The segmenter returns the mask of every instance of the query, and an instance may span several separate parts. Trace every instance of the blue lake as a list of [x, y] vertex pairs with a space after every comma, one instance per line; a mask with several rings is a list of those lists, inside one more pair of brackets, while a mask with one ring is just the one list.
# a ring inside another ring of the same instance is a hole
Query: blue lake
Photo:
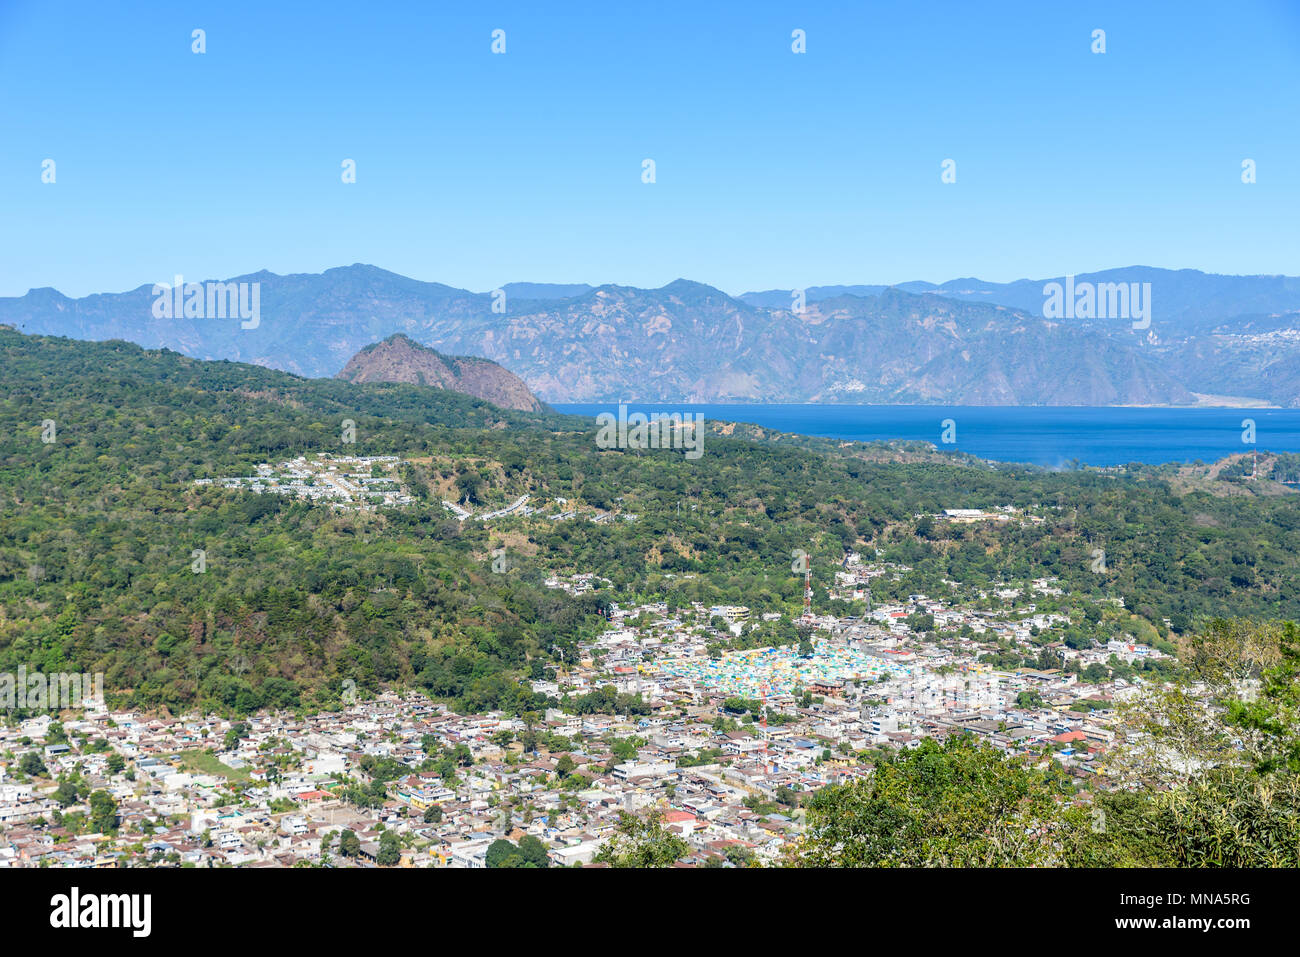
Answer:
[[[881, 406], [815, 405], [648, 404], [628, 402], [628, 412], [702, 413], [705, 419], [751, 423], [786, 432], [859, 441], [901, 439], [926, 441], [993, 460], [1062, 467], [1074, 460], [1090, 465], [1211, 461], [1251, 448], [1243, 440], [1243, 419], [1255, 421], [1256, 449], [1280, 452], [1300, 452], [1300, 409], [1265, 409]], [[556, 411], [587, 416], [617, 411], [617, 403], [554, 404]], [[955, 421], [956, 443], [948, 445], [941, 442], [946, 419]]]

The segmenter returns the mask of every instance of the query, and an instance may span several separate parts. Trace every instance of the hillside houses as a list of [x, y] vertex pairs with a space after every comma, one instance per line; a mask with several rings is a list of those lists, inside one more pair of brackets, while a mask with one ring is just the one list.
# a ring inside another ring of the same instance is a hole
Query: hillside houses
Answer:
[[[552, 866], [588, 865], [625, 813], [663, 812], [665, 825], [688, 843], [688, 865], [774, 859], [802, 829], [801, 801], [818, 788], [864, 778], [882, 753], [917, 747], [925, 739], [969, 734], [1003, 751], [1057, 762], [1076, 774], [1096, 774], [1114, 743], [1115, 702], [1135, 691], [1136, 671], [1110, 677], [1113, 666], [1140, 668], [1166, 655], [1131, 639], [1076, 649], [1060, 639], [1072, 620], [1051, 605], [1054, 583], [1044, 580], [963, 603], [917, 594], [878, 603], [863, 617], [814, 616], [809, 640], [771, 647], [748, 637], [781, 617], [732, 605], [611, 604], [606, 629], [578, 647], [578, 661], [528, 682], [549, 704], [534, 715], [461, 714], [418, 693], [384, 694], [320, 714], [261, 713], [239, 721], [214, 714], [153, 715], [104, 709], [25, 718], [1, 727], [0, 790], [0, 867], [128, 865], [376, 867], [385, 832], [399, 836], [401, 867], [483, 867], [492, 841], [532, 835], [542, 842]], [[846, 561], [839, 589], [890, 576], [896, 570], [860, 558]], [[90, 794], [100, 791], [116, 804], [116, 834], [92, 828]], [[592, 572], [549, 578], [548, 586], [581, 595], [608, 584]], [[59, 791], [59, 777], [79, 783]]]

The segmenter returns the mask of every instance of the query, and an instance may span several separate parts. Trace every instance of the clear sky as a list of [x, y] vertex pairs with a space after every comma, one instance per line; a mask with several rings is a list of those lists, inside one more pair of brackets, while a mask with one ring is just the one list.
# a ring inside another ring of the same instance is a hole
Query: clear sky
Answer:
[[[686, 276], [730, 291], [974, 276], [999, 282], [1136, 264], [1252, 274], [1300, 271], [1300, 1], [1173, 2], [621, 3], [260, 2], [128, 3], [0, 0], [0, 296], [51, 285], [70, 295], [119, 291], [183, 274], [194, 281], [257, 271], [312, 272], [357, 261], [481, 292], [512, 280], [657, 285]], [[1244, 158], [1257, 161], [1257, 183], [1240, 182]], [[206, 30], [206, 54], [191, 53], [193, 29]], [[506, 31], [506, 54], [491, 53], [492, 30]], [[1106, 53], [1091, 53], [1093, 29], [1106, 30]], [[343, 160], [356, 160], [357, 183], [341, 182]], [[806, 54], [791, 53], [794, 29], [806, 30]], [[941, 183], [943, 160], [956, 160], [956, 183]], [[656, 161], [656, 183], [641, 182], [644, 158]], [[55, 184], [41, 183], [43, 160], [55, 160]]]

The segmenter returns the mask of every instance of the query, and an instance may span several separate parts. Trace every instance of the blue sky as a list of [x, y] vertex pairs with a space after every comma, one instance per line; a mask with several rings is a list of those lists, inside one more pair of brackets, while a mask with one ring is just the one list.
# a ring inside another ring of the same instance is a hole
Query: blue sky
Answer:
[[[70, 295], [129, 289], [181, 273], [194, 280], [269, 269], [284, 274], [365, 261], [416, 278], [486, 291], [508, 281], [609, 282], [656, 287], [683, 275], [730, 291], [973, 276], [1001, 281], [1139, 264], [1235, 273], [1300, 273], [1300, 5], [1294, 2], [1174, 3], [660, 3], [654, 4], [302, 3], [296, 13], [268, 3], [71, 3], [0, 0], [0, 296], [51, 285]], [[791, 30], [806, 30], [807, 54], [791, 53]], [[1258, 183], [1241, 183], [1242, 159], [1256, 160]], [[206, 30], [207, 53], [191, 53], [192, 29]], [[491, 31], [506, 30], [506, 54], [491, 54]], [[357, 161], [357, 183], [341, 183], [342, 160]], [[657, 183], [641, 183], [642, 159], [655, 159]], [[957, 183], [941, 183], [941, 162], [956, 160]], [[1091, 53], [1091, 32], [1105, 29], [1107, 53]], [[56, 160], [56, 183], [41, 183], [41, 162]]]

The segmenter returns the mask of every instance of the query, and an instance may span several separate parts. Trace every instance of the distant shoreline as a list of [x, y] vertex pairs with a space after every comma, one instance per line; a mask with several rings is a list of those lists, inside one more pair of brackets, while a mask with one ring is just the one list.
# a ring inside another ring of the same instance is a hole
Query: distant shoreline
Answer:
[[[624, 401], [630, 411], [702, 413], [707, 421], [740, 423], [789, 434], [855, 442], [914, 441], [927, 442], [939, 450], [967, 453], [985, 460], [1060, 468], [1076, 463], [1100, 467], [1134, 464], [1157, 465], [1217, 461], [1244, 452], [1300, 453], [1300, 410], [1263, 406], [995, 406], [691, 403]], [[592, 417], [618, 403], [553, 403], [556, 412]]]

